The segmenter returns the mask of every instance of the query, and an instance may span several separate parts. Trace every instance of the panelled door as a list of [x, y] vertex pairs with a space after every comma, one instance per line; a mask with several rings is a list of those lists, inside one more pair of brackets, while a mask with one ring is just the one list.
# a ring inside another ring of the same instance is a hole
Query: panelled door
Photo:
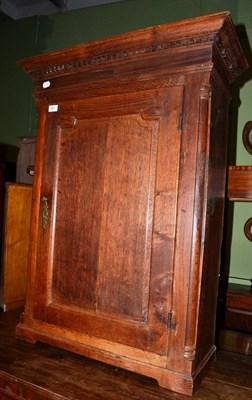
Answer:
[[158, 90], [150, 90], [92, 98], [71, 102], [62, 102], [55, 107], [49, 104], [47, 113], [43, 156], [37, 253], [36, 258], [36, 284], [35, 293], [40, 293], [34, 302], [34, 318], [55, 326], [64, 327], [66, 334], [71, 331], [163, 355], [167, 353], [169, 331], [167, 327], [168, 315], [172, 307], [173, 273], [177, 193], [179, 170], [180, 136], [179, 121], [182, 113], [183, 87], [177, 86]]

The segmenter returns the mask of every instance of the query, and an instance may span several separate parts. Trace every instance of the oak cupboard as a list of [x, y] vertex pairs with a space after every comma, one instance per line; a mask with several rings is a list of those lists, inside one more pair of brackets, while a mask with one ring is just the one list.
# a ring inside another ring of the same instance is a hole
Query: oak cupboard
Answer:
[[202, 378], [215, 353], [214, 335], [225, 187], [227, 118], [231, 83], [247, 66], [228, 11], [136, 31], [20, 61], [21, 66], [35, 79], [35, 100], [39, 113], [30, 241], [28, 287], [25, 312], [16, 330], [17, 336], [31, 342], [41, 341], [155, 378], [162, 387], [190, 395]]

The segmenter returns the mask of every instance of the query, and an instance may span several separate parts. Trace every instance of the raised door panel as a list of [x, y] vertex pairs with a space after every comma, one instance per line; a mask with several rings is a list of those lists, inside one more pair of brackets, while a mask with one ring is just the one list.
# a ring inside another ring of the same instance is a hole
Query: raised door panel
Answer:
[[[55, 266], [53, 276], [53, 300], [87, 307], [105, 313], [132, 318], [139, 321], [146, 320], [147, 298], [141, 298], [149, 279], [150, 261], [149, 252], [151, 234], [151, 221], [147, 221], [151, 206], [149, 202], [149, 191], [154, 189], [154, 176], [149, 180], [153, 162], [151, 150], [157, 144], [151, 142], [157, 131], [156, 126], [158, 122], [148, 124], [136, 115], [130, 116], [126, 115], [107, 119], [81, 121], [76, 129], [62, 132], [60, 142], [61, 152], [58, 173], [59, 178], [57, 200], [58, 208], [56, 218], [55, 243], [53, 262]], [[69, 175], [67, 171], [69, 161], [74, 167], [74, 173]], [[68, 237], [71, 224], [69, 240], [63, 243], [61, 237]], [[74, 267], [69, 269], [69, 259]], [[153, 152], [155, 157], [156, 147]]]
[[39, 227], [36, 281], [35, 293], [40, 293], [34, 304], [34, 317], [56, 326], [63, 327], [69, 332], [78, 332], [163, 355], [167, 353], [168, 335], [167, 324], [168, 314], [172, 306], [173, 268], [176, 216], [176, 195], [178, 182], [180, 141], [179, 121], [182, 108], [183, 88], [178, 86], [159, 91], [153, 90], [142, 92], [89, 99], [74, 103], [61, 103], [57, 113], [48, 113], [44, 153], [43, 176], [41, 187], [41, 223]]

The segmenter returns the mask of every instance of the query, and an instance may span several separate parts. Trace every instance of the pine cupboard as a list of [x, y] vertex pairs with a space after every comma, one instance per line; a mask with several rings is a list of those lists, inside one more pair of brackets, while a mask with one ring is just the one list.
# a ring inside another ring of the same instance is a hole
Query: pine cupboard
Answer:
[[2, 255], [2, 266], [0, 292], [0, 305], [4, 311], [21, 308], [25, 303], [28, 254], [31, 207], [32, 193], [32, 186], [30, 185], [6, 182], [5, 187], [4, 212]]
[[228, 11], [136, 31], [20, 61], [21, 67], [35, 79], [35, 100], [39, 113], [30, 241], [28, 284], [25, 311], [16, 329], [16, 336], [30, 342], [42, 341], [111, 364], [155, 378], [160, 386], [190, 395], [202, 378], [215, 353], [214, 336], [225, 188], [227, 119], [231, 82], [248, 67]]

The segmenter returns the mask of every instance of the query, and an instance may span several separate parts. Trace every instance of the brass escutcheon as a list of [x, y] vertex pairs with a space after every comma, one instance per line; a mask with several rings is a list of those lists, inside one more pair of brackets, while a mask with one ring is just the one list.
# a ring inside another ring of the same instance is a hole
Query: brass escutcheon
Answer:
[[42, 196], [41, 198], [42, 206], [42, 228], [45, 230], [48, 220], [48, 208], [49, 210], [48, 202], [48, 198], [46, 196]]

